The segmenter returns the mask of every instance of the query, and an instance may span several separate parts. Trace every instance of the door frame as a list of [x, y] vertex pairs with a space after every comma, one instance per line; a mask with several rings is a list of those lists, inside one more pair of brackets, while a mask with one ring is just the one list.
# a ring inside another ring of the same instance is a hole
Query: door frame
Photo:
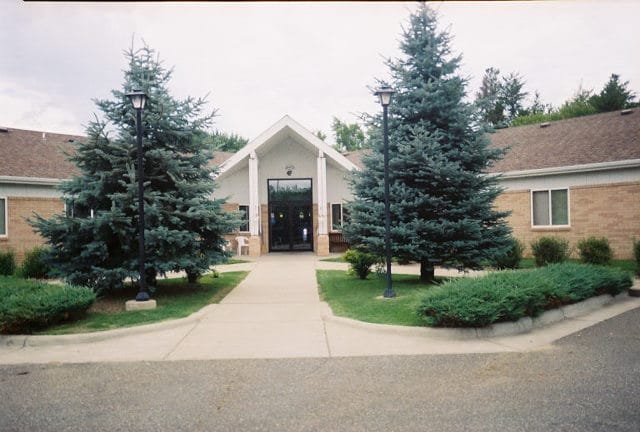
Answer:
[[[313, 199], [313, 179], [310, 177], [306, 177], [302, 178], [267, 178], [267, 208], [268, 230], [268, 248], [269, 252], [305, 252], [314, 251], [314, 222]], [[269, 189], [269, 182], [279, 180], [283, 181], [296, 180], [308, 180], [310, 184], [310, 189], [311, 195], [309, 200], [271, 200]], [[309, 249], [297, 249], [293, 248], [293, 237], [291, 233], [292, 227], [292, 220], [291, 213], [293, 205], [309, 205], [311, 227], [309, 235]], [[288, 212], [289, 243], [289, 249], [273, 249], [272, 244], [273, 238], [272, 231], [271, 214], [272, 205], [277, 205], [280, 204], [286, 204]]]

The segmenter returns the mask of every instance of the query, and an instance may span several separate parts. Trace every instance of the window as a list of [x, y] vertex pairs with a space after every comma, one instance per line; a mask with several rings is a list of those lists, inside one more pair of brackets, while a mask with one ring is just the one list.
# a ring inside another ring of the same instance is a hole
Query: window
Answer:
[[239, 207], [239, 211], [241, 214], [241, 219], [242, 223], [240, 226], [239, 231], [244, 232], [248, 232], [249, 230], [249, 206], [247, 205], [240, 205]]
[[331, 206], [331, 219], [332, 227], [331, 225], [332, 230], [337, 231], [341, 231], [344, 225], [348, 222], [349, 218], [348, 211], [341, 203], [332, 203]]
[[87, 217], [94, 218], [94, 210], [83, 205], [77, 203], [73, 200], [66, 200], [65, 203], [65, 213], [67, 217], [78, 218], [89, 218]]
[[533, 226], [569, 226], [569, 196], [568, 189], [558, 189], [552, 190], [532, 191], [532, 222]]
[[7, 202], [6, 198], [0, 198], [0, 237], [8, 236], [7, 235]]

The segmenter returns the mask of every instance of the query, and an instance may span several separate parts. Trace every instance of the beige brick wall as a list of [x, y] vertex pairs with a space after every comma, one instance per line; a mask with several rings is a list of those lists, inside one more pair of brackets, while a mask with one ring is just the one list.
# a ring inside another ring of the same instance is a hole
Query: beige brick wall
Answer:
[[577, 256], [577, 242], [589, 236], [606, 237], [609, 241], [616, 259], [633, 259], [632, 248], [633, 237], [640, 240], [640, 182], [603, 185], [570, 187], [570, 228], [531, 228], [530, 190], [503, 192], [496, 201], [496, 207], [502, 210], [511, 210], [513, 214], [507, 219], [513, 230], [514, 236], [524, 242], [526, 246], [525, 256], [531, 256], [530, 243], [542, 236], [553, 236], [567, 239], [574, 250], [572, 255]]
[[7, 237], [0, 237], [0, 250], [4, 251], [11, 250], [15, 252], [18, 263], [21, 263], [24, 258], [24, 252], [36, 246], [44, 245], [45, 241], [37, 234], [33, 230], [30, 224], [25, 221], [25, 218], [32, 218], [34, 212], [45, 218], [48, 218], [57, 213], [62, 213], [64, 210], [64, 204], [60, 199], [50, 198], [18, 197], [8, 197], [7, 200]]

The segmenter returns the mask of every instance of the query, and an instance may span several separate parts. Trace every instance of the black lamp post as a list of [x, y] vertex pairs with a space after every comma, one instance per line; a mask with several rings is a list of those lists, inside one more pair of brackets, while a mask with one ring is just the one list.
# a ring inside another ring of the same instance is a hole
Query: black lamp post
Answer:
[[386, 288], [383, 294], [384, 298], [395, 298], [396, 294], [392, 287], [391, 260], [391, 244], [390, 221], [389, 178], [389, 149], [388, 126], [388, 117], [387, 108], [395, 91], [388, 86], [384, 86], [375, 92], [379, 99], [383, 109], [384, 143], [384, 200], [385, 208], [384, 212], [385, 220], [385, 248], [386, 270]]
[[145, 265], [145, 243], [144, 234], [145, 226], [144, 203], [144, 168], [142, 138], [142, 129], [141, 112], [144, 108], [148, 97], [145, 93], [140, 90], [134, 90], [133, 92], [126, 94], [136, 112], [137, 144], [137, 166], [138, 188], [138, 211], [139, 215], [138, 226], [139, 235], [138, 240], [139, 258], [138, 256], [140, 277], [139, 286], [139, 291], [136, 296], [136, 301], [147, 301], [150, 297], [147, 291]]

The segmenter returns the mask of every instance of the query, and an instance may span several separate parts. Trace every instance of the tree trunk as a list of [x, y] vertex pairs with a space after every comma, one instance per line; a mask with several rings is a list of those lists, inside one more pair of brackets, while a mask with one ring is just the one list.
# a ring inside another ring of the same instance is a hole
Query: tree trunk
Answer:
[[423, 259], [420, 263], [420, 281], [428, 283], [433, 282], [435, 277], [434, 267], [432, 263], [430, 263], [428, 259]]
[[155, 268], [151, 267], [146, 267], [146, 278], [147, 286], [149, 289], [151, 287], [155, 287], [157, 283], [157, 272]]

